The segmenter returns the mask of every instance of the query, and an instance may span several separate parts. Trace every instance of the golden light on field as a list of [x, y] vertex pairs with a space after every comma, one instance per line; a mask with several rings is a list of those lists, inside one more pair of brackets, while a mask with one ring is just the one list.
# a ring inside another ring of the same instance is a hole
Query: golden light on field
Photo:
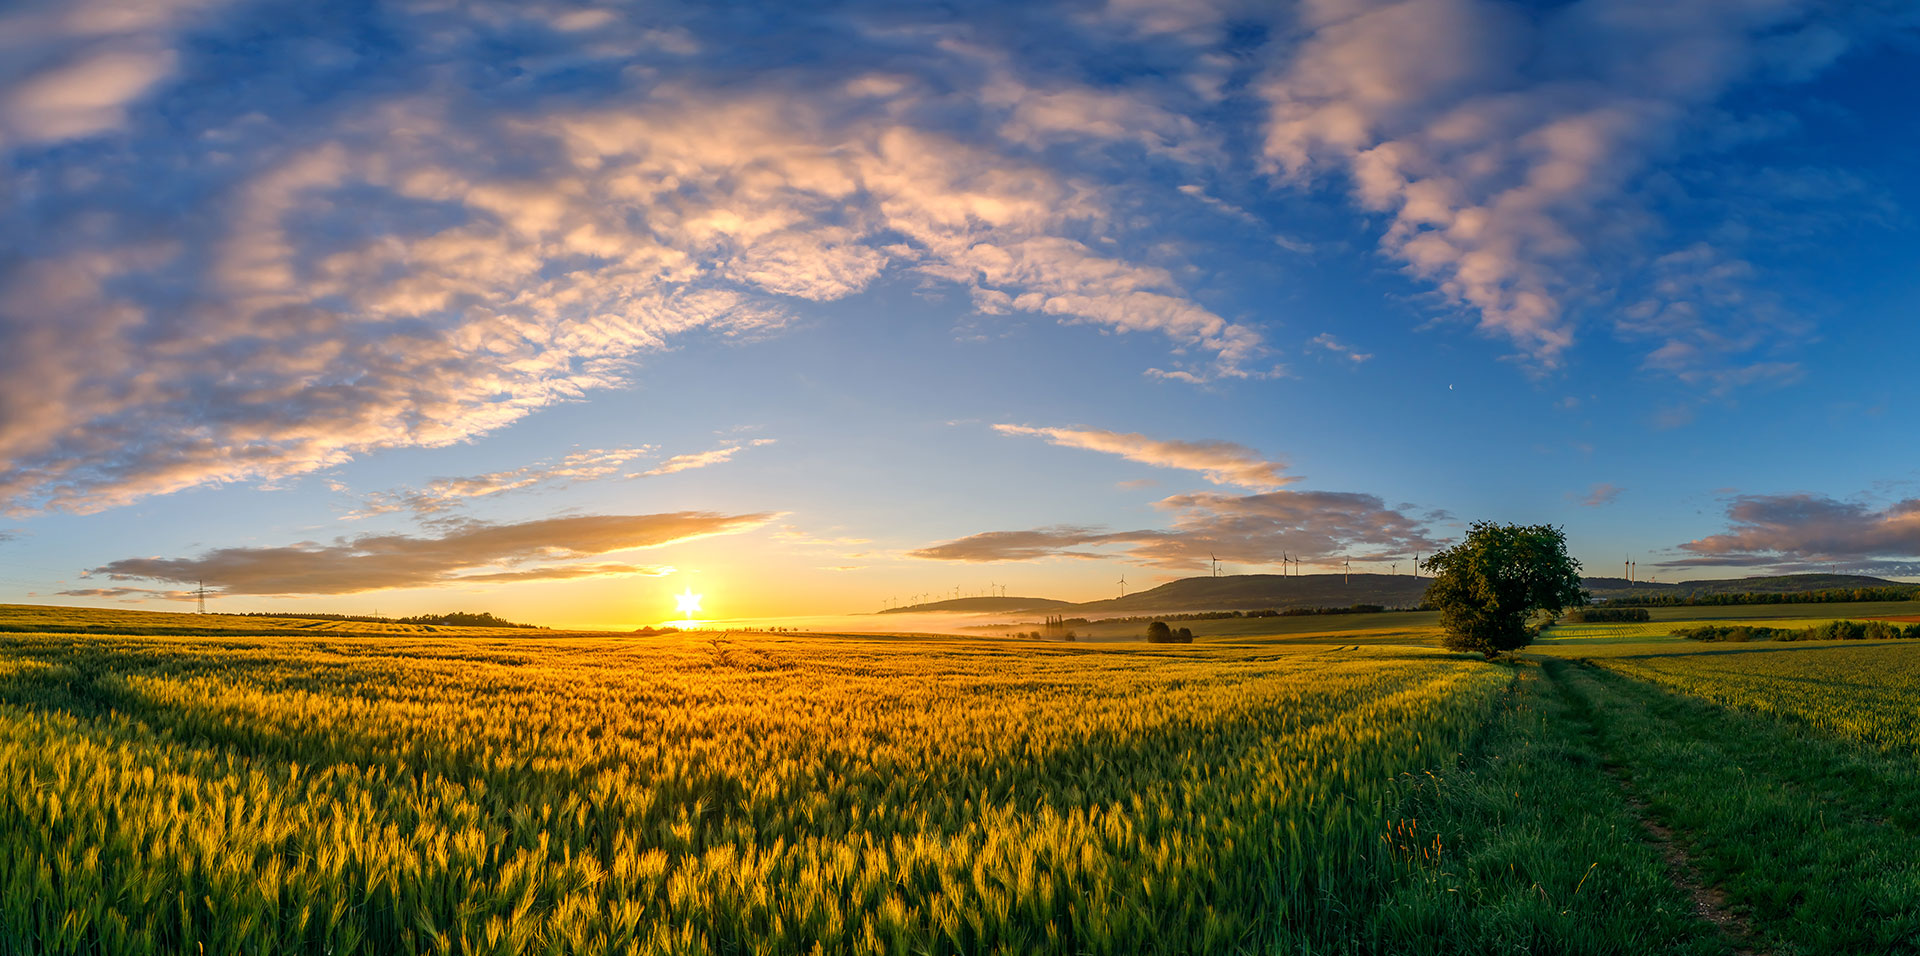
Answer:
[[693, 593], [689, 587], [675, 598], [678, 612], [686, 619], [692, 619], [697, 618], [701, 611], [701, 602], [703, 595]]

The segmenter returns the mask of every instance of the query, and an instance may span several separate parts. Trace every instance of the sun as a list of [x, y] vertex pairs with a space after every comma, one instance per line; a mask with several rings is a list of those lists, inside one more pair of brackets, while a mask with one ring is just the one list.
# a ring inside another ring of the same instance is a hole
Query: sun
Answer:
[[698, 615], [701, 610], [702, 595], [692, 593], [690, 587], [675, 598], [679, 613], [691, 619]]

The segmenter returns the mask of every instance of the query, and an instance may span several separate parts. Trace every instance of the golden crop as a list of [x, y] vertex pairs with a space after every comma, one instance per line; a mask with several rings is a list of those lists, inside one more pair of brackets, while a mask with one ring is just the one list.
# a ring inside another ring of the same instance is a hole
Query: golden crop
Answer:
[[1397, 775], [1450, 765], [1510, 679], [1504, 670], [1415, 649], [1157, 649], [839, 637], [592, 639], [449, 637], [153, 638], [0, 634], [0, 952], [67, 953], [1104, 953], [1240, 951], [1318, 919], [1375, 880]]
[[1594, 664], [1679, 692], [1728, 706], [1779, 717], [1866, 742], [1887, 750], [1920, 754], [1920, 723], [1913, 702], [1920, 697], [1920, 647], [1912, 642], [1798, 644], [1746, 644], [1682, 649], [1660, 648], [1667, 652], [1594, 656]]

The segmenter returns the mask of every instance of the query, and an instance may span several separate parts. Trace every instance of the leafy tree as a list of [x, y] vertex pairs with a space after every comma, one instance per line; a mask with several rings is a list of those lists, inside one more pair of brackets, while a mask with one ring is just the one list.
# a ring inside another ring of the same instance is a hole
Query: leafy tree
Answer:
[[1476, 522], [1460, 545], [1434, 554], [1422, 564], [1435, 575], [1424, 600], [1440, 610], [1444, 645], [1451, 650], [1478, 652], [1491, 659], [1501, 652], [1515, 650], [1530, 643], [1540, 630], [1531, 620], [1538, 611], [1555, 616], [1566, 607], [1583, 605], [1589, 596], [1580, 586], [1580, 563], [1567, 555], [1563, 530], [1546, 525], [1522, 526]]
[[1168, 624], [1162, 621], [1153, 621], [1148, 626], [1146, 634], [1147, 642], [1160, 643], [1170, 642], [1172, 638], [1172, 632]]

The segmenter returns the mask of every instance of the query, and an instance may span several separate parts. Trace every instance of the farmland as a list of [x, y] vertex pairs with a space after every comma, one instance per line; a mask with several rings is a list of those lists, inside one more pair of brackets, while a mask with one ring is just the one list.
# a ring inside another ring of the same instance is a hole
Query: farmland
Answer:
[[1043, 953], [1920, 952], [1920, 779], [1909, 725], [1920, 690], [1920, 643], [1710, 645], [1618, 633], [1549, 639], [1516, 665], [1439, 652], [1428, 614], [1195, 621], [1195, 645], [1032, 642], [981, 637], [349, 631], [186, 614], [187, 636], [140, 614], [113, 621], [7, 608], [0, 620], [123, 628], [133, 634], [0, 632], [0, 953], [1039, 952]]
[[1395, 778], [1449, 764], [1496, 705], [1508, 673], [1430, 651], [1242, 653], [1213, 658], [930, 641], [831, 639], [496, 640], [150, 639], [15, 635], [4, 638], [0, 778], [14, 783], [4, 805], [3, 925], [32, 935], [39, 952], [287, 952], [561, 952], [980, 951], [1133, 952], [1144, 939], [1163, 951], [1219, 951], [1317, 925], [1329, 901], [1363, 892]]

